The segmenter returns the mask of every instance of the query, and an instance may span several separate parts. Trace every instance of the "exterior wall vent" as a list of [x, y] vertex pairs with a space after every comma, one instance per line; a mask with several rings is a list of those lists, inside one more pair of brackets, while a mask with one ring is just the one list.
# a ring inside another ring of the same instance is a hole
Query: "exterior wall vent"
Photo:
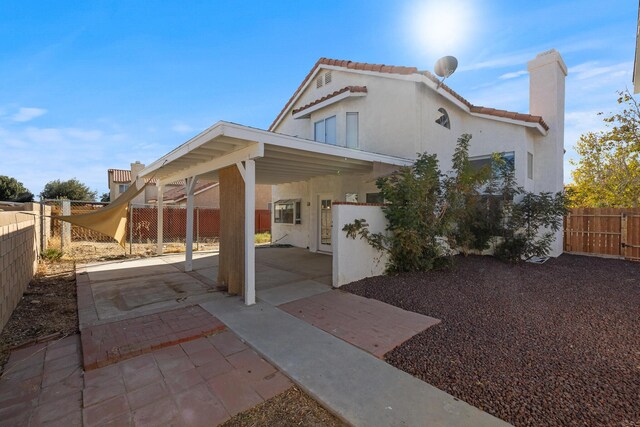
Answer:
[[332, 79], [332, 75], [331, 71], [327, 71], [324, 76], [324, 82], [325, 84], [329, 84], [330, 83]]
[[323, 86], [323, 76], [321, 75], [317, 78], [316, 83], [316, 88], [319, 88]]

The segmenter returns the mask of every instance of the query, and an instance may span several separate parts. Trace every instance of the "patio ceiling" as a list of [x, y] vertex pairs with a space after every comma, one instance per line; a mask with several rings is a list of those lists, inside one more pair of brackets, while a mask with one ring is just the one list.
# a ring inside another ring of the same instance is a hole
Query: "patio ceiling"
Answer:
[[375, 163], [382, 163], [396, 165], [408, 165], [412, 160], [372, 153], [325, 144], [226, 122], [219, 122], [151, 164], [139, 174], [143, 177], [155, 177], [163, 184], [197, 175], [203, 179], [218, 180], [217, 170], [224, 168], [242, 161], [253, 159], [256, 165], [256, 184], [278, 184], [305, 180], [315, 176], [353, 174], [366, 174], [371, 172]]

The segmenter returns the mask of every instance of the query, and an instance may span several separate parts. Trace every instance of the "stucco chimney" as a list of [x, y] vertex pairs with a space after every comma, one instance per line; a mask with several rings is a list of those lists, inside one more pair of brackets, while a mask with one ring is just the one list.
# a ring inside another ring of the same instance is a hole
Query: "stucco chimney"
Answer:
[[528, 69], [530, 76], [530, 114], [542, 116], [549, 127], [548, 133], [536, 150], [536, 163], [541, 169], [536, 170], [539, 174], [536, 178], [536, 192], [547, 191], [561, 191], [563, 187], [564, 126], [565, 94], [565, 79], [567, 75], [567, 68], [560, 54], [554, 49], [538, 54], [539, 55], [528, 63]]
[[138, 176], [139, 172], [143, 170], [146, 166], [139, 161], [135, 161], [135, 163], [131, 163], [131, 170], [132, 182], [135, 181]]
[[[530, 76], [530, 114], [541, 116], [549, 127], [547, 135], [538, 139], [534, 145], [534, 192], [557, 192], [563, 190], [564, 162], [564, 130], [565, 108], [565, 79], [567, 75], [567, 68], [560, 54], [554, 49], [539, 54], [532, 60], [528, 62], [528, 69]], [[556, 256], [562, 254], [562, 229], [556, 234], [556, 241], [552, 246], [551, 255]]]

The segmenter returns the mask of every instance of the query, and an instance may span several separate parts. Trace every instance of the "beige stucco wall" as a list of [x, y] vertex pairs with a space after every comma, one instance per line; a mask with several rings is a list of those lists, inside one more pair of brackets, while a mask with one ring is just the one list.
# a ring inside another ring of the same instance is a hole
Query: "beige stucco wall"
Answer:
[[[19, 212], [6, 212], [0, 212], [0, 330], [4, 327], [21, 298], [28, 284], [37, 270], [38, 256], [40, 249], [40, 217]], [[31, 204], [30, 212], [39, 214], [39, 205]], [[46, 207], [45, 214], [50, 215], [50, 207]]]

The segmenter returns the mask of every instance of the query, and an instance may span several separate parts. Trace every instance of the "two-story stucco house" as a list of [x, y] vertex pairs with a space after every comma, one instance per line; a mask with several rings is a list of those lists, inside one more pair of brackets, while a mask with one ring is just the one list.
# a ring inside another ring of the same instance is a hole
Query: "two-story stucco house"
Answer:
[[[352, 149], [411, 159], [419, 152], [436, 153], [443, 171], [450, 170], [450, 161], [458, 137], [465, 132], [473, 135], [469, 151], [473, 161], [481, 162], [497, 151], [514, 160], [518, 183], [530, 192], [561, 191], [563, 187], [564, 84], [567, 69], [558, 51], [552, 50], [541, 54], [527, 64], [530, 75], [530, 114], [523, 114], [474, 105], [445, 85], [438, 86], [438, 79], [429, 72], [410, 67], [394, 67], [322, 58], [317, 62], [271, 125], [270, 131]], [[379, 202], [374, 176], [353, 177], [336, 175], [316, 177], [302, 181], [273, 186], [274, 211], [273, 240], [316, 251], [331, 252], [331, 202]], [[561, 253], [561, 242], [554, 246], [554, 255]]]
[[[332, 284], [336, 286], [383, 272], [382, 268], [373, 261], [377, 255], [368, 244], [346, 238], [340, 230], [343, 223], [366, 217], [372, 231], [384, 230], [385, 220], [380, 207], [360, 204], [380, 202], [375, 179], [413, 162], [419, 152], [437, 153], [443, 171], [450, 170], [450, 160], [458, 137], [465, 132], [473, 135], [470, 151], [473, 161], [485, 163], [492, 153], [499, 152], [513, 160], [519, 184], [531, 192], [561, 191], [563, 187], [563, 163], [564, 103], [566, 67], [558, 51], [552, 50], [536, 55], [528, 64], [530, 79], [530, 113], [524, 114], [474, 105], [445, 85], [429, 72], [410, 67], [397, 67], [322, 58], [316, 63], [267, 130], [220, 121], [155, 161], [139, 173], [143, 179], [157, 178], [161, 194], [165, 184], [186, 179], [187, 209], [187, 236], [191, 235], [194, 193], [198, 180], [219, 181], [221, 234], [217, 282], [233, 294], [243, 293], [246, 304], [254, 304], [256, 279], [254, 234], [255, 230], [254, 212], [257, 185], [272, 185], [273, 241], [332, 255]], [[184, 271], [192, 270], [191, 243], [188, 239]], [[562, 247], [562, 235], [559, 231], [551, 255], [560, 255]], [[158, 227], [158, 253], [162, 252], [162, 227]], [[162, 209], [158, 209], [158, 224], [163, 222]]]

